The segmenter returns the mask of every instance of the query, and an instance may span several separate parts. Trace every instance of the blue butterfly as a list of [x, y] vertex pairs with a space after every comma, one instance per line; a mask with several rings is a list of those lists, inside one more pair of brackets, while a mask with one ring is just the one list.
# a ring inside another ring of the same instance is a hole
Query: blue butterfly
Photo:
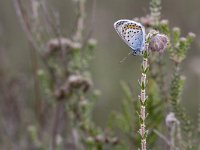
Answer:
[[118, 20], [118, 21], [114, 23], [114, 27], [116, 31], [123, 40], [132, 50], [132, 54], [135, 55], [143, 55], [145, 47], [145, 31], [144, 26], [137, 22], [131, 20], [121, 19], [123, 20]]

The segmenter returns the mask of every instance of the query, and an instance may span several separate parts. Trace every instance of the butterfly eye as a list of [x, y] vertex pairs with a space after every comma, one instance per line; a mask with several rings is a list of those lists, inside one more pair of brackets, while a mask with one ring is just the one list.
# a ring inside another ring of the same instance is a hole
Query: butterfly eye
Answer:
[[133, 50], [133, 55], [138, 55], [138, 52], [135, 50]]

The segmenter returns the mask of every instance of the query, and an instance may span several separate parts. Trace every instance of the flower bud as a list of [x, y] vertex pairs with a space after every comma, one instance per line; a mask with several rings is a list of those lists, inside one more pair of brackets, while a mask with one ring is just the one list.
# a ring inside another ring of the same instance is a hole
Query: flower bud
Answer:
[[154, 18], [152, 16], [148, 15], [144, 17], [141, 17], [139, 22], [140, 22], [146, 27], [152, 27], [154, 24]]
[[97, 41], [94, 39], [92, 38], [88, 40], [88, 45], [90, 48], [94, 48], [97, 44]]
[[165, 122], [167, 126], [167, 127], [171, 127], [173, 124], [179, 124], [179, 122], [177, 118], [176, 118], [174, 113], [172, 112], [170, 112], [167, 116], [165, 120]]
[[197, 37], [196, 36], [194, 33], [190, 32], [188, 34], [189, 37], [193, 38]]
[[149, 45], [149, 50], [154, 51], [161, 53], [163, 53], [166, 49], [168, 45], [169, 41], [168, 37], [166, 35], [162, 34], [157, 34], [151, 38]]
[[180, 28], [179, 27], [175, 27], [171, 30], [173, 30], [173, 32], [177, 32], [180, 33]]
[[93, 144], [94, 142], [94, 138], [90, 136], [91, 137], [87, 137], [86, 140], [86, 142], [89, 144]]
[[105, 136], [101, 134], [99, 136], [98, 134], [95, 138], [95, 141], [98, 143], [104, 143], [105, 141]]
[[189, 32], [187, 36], [187, 39], [188, 43], [192, 43], [194, 39], [196, 36], [194, 33], [190, 32]]
[[181, 37], [180, 40], [180, 42], [186, 42], [188, 40], [184, 37]]
[[165, 26], [169, 24], [169, 21], [165, 19], [163, 20], [161, 20], [160, 24], [163, 26]]

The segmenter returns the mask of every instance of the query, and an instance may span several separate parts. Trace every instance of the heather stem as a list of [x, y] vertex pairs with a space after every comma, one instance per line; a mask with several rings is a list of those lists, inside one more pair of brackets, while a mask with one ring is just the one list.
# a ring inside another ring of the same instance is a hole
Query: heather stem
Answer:
[[142, 73], [141, 78], [139, 82], [141, 89], [139, 97], [140, 103], [140, 110], [139, 114], [140, 126], [139, 133], [141, 137], [141, 150], [145, 150], [148, 148], [146, 148], [147, 143], [146, 141], [148, 129], [147, 131], [146, 127], [146, 123], [145, 123], [147, 115], [146, 110], [146, 102], [148, 97], [146, 93], [147, 77], [148, 67], [149, 69], [148, 60], [148, 51], [145, 51], [143, 56], [143, 60], [141, 65], [142, 71]]

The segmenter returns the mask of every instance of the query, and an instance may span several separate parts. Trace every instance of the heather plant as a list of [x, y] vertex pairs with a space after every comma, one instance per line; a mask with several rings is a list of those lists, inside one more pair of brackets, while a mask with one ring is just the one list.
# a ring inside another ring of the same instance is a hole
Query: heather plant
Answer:
[[[142, 71], [142, 77], [139, 81], [141, 92], [139, 95], [139, 103], [133, 95], [130, 87], [123, 83], [121, 84], [126, 98], [123, 101], [123, 108], [122, 113], [114, 113], [112, 117], [116, 123], [115, 125], [124, 135], [123, 147], [118, 149], [139, 149], [143, 150], [150, 149], [171, 149], [169, 150], [183, 149], [187, 150], [192, 149], [199, 149], [198, 135], [193, 135], [197, 127], [193, 127], [191, 118], [187, 113], [185, 109], [181, 104], [181, 96], [186, 77], [181, 74], [181, 64], [187, 56], [187, 52], [195, 37], [195, 34], [189, 32], [186, 37], [182, 37], [180, 29], [176, 27], [171, 30], [169, 25], [169, 21], [165, 19], [161, 20], [161, 0], [151, 0], [150, 5], [150, 14], [144, 17], [133, 19], [142, 23], [146, 28], [147, 32], [151, 32], [152, 29], [161, 33], [150, 37], [146, 42], [148, 46], [146, 50], [149, 54], [143, 56]], [[170, 60], [172, 61], [174, 68], [171, 72], [166, 70], [171, 70], [167, 64]], [[156, 145], [159, 139], [162, 139], [165, 144], [161, 146]], [[144, 67], [144, 60], [147, 60], [148, 55], [148, 62], [150, 62], [150, 66]], [[144, 68], [149, 68], [148, 79], [146, 76], [147, 71]], [[146, 91], [148, 93], [148, 97], [144, 96]], [[136, 119], [135, 115], [139, 115], [139, 119]], [[167, 48], [167, 52], [163, 51]], [[195, 147], [194, 143], [198, 143]]]
[[[104, 149], [105, 146], [111, 147], [118, 143], [118, 139], [105, 132], [92, 121], [92, 111], [95, 103], [99, 96], [99, 91], [92, 88], [92, 80], [88, 66], [91, 60], [92, 60], [93, 52], [96, 46], [96, 40], [91, 37], [92, 28], [88, 29], [87, 33], [85, 32], [86, 28], [85, 26], [86, 12], [85, 6], [87, 1], [83, 0], [74, 1], [74, 5], [76, 8], [76, 20], [73, 33], [67, 36], [61, 32], [60, 20], [59, 13], [53, 8], [49, 2], [33, 0], [26, 2], [22, 0], [12, 0], [19, 20], [22, 27], [25, 32], [32, 49], [31, 52], [34, 58], [32, 61], [34, 72], [35, 94], [36, 92], [35, 103], [35, 121], [26, 126], [28, 133], [27, 137], [30, 139], [30, 145], [35, 149], [50, 149], [54, 150], [65, 149]], [[95, 5], [95, 1], [93, 1], [93, 8]], [[27, 146], [26, 149], [30, 149]]]

